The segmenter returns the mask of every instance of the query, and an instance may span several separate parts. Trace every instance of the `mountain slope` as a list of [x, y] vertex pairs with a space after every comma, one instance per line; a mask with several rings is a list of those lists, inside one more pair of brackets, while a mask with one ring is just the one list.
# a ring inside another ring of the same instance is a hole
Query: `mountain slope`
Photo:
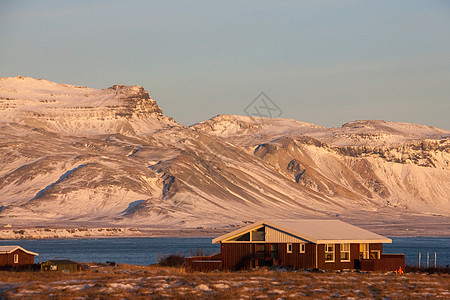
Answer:
[[194, 125], [195, 130], [211, 135], [218, 136], [236, 145], [244, 147], [272, 166], [288, 179], [323, 195], [338, 196], [348, 199], [364, 199], [374, 205], [397, 207], [409, 212], [448, 215], [450, 211], [449, 199], [450, 191], [450, 131], [422, 125], [394, 122], [387, 122], [378, 120], [349, 122], [340, 128], [324, 128], [292, 120], [251, 118], [238, 116], [222, 116]]
[[164, 115], [156, 103], [141, 86], [117, 86], [99, 90], [22, 77], [0, 79], [0, 223], [70, 226], [108, 224], [150, 226], [199, 227], [238, 224], [264, 217], [337, 217], [354, 220], [358, 223], [436, 215], [448, 220], [450, 187], [449, 146], [450, 131], [421, 125], [379, 121], [352, 121], [339, 128], [324, 128], [313, 124], [285, 119], [257, 119], [240, 116], [218, 116], [190, 127], [182, 126]]
[[4, 122], [13, 122], [62, 134], [83, 135], [94, 135], [110, 133], [136, 134], [149, 133], [159, 129], [178, 125], [175, 121], [164, 116], [156, 103], [142, 87], [117, 85], [101, 90], [65, 84], [54, 83], [46, 80], [19, 76], [12, 78], [0, 78], [0, 120]]

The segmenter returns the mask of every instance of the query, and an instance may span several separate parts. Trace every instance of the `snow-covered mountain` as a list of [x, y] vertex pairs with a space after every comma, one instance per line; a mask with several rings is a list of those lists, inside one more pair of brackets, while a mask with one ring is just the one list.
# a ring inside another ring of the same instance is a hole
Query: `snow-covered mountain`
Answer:
[[270, 165], [287, 178], [322, 195], [366, 202], [368, 207], [397, 207], [410, 212], [448, 215], [450, 211], [450, 131], [422, 125], [374, 120], [348, 122], [340, 128], [325, 128], [293, 120], [279, 119], [264, 119], [263, 121], [249, 117], [221, 115], [193, 126], [196, 130], [225, 139], [231, 143], [244, 147]]
[[60, 84], [41, 79], [19, 76], [12, 78], [0, 78], [0, 120], [4, 122], [11, 122], [35, 128], [41, 128], [51, 132], [81, 136], [115, 133], [128, 134], [133, 134], [149, 133], [160, 129], [178, 125], [172, 119], [165, 117], [156, 103], [142, 87], [117, 85], [101, 90], [65, 84]]
[[201, 227], [234, 224], [270, 217], [336, 217], [353, 220], [357, 223], [373, 223], [397, 220], [414, 220], [428, 216], [436, 216], [436, 222], [447, 221], [450, 214], [450, 131], [416, 124], [378, 121], [354, 121], [337, 128], [327, 128], [293, 120], [220, 115], [187, 128], [163, 115], [157, 104], [141, 86], [117, 86], [101, 90], [56, 83], [26, 77], [0, 78], [0, 223], [36, 225], [103, 225]]

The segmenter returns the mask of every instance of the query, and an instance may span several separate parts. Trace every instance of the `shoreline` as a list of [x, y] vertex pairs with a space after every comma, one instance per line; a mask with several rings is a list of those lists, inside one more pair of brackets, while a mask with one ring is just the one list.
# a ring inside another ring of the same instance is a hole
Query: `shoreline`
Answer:
[[[106, 239], [123, 238], [210, 238], [212, 239], [230, 231], [230, 228], [214, 229], [156, 229], [112, 227], [74, 228], [53, 228], [33, 227], [27, 228], [21, 227], [16, 229], [10, 228], [6, 229], [0, 228], [0, 241], [9, 240], [13, 240], [18, 241], [22, 240], [63, 239], [95, 239], [102, 238]], [[422, 237], [433, 238], [450, 238], [450, 233], [444, 234], [436, 232], [433, 230], [427, 233], [425, 229], [424, 231], [419, 233], [414, 231], [389, 234], [389, 231], [382, 234], [390, 238], [418, 238]]]

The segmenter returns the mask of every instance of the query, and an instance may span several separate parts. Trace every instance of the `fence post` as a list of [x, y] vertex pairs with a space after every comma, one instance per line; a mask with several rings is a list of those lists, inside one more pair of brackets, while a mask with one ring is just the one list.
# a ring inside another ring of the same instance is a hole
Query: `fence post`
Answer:
[[418, 261], [419, 265], [418, 263], [419, 266], [419, 270], [421, 266], [421, 253], [419, 250]]
[[434, 267], [437, 268], [437, 256], [435, 251], [435, 256]]
[[427, 252], [427, 270], [429, 267], [429, 252]]

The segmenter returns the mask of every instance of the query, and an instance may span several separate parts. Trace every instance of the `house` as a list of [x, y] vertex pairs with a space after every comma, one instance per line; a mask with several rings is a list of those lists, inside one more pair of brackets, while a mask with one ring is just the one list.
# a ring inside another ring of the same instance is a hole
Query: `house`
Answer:
[[69, 260], [48, 260], [50, 261], [43, 262], [41, 265], [41, 270], [44, 271], [61, 271], [67, 273], [80, 271], [81, 270], [81, 266], [77, 263]]
[[38, 254], [27, 250], [17, 245], [7, 245], [5, 246], [0, 246], [0, 266], [17, 266], [30, 265], [34, 264], [34, 256], [38, 256]]
[[262, 220], [218, 237], [212, 240], [213, 243], [219, 243], [221, 252], [213, 256], [191, 257], [186, 259], [186, 268], [191, 271], [232, 270], [249, 269], [262, 266], [281, 266], [302, 269], [319, 269], [328, 270], [357, 269], [370, 271], [383, 270], [397, 270], [405, 265], [405, 256], [401, 254], [383, 254], [383, 243], [392, 243], [391, 239], [385, 237], [338, 220], [327, 220], [311, 219], [307, 220], [295, 219], [275, 219], [273, 220]]

